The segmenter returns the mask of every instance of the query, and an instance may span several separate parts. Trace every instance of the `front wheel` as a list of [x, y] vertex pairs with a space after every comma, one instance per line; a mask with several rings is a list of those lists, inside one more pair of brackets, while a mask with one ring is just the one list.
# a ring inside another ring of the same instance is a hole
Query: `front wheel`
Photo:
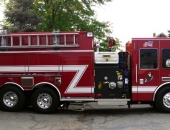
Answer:
[[162, 112], [166, 112], [169, 113], [170, 111], [170, 89], [168, 86], [167, 88], [163, 88], [160, 90], [158, 92], [156, 96], [156, 105], [158, 109]]
[[22, 91], [18, 88], [14, 86], [7, 86], [3, 88], [0, 91], [0, 105], [2, 109], [2, 110], [7, 111], [18, 111], [24, 106], [25, 100], [25, 96], [23, 92], [24, 91]]
[[57, 93], [52, 89], [48, 88], [40, 88], [36, 90], [35, 90], [32, 96], [31, 100], [33, 108], [38, 112], [43, 113], [51, 113], [55, 111], [57, 109], [59, 101]]

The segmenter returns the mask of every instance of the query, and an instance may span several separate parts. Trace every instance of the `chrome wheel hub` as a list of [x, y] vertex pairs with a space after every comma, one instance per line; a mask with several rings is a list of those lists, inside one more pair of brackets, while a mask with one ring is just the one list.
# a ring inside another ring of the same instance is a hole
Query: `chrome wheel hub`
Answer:
[[5, 95], [3, 97], [3, 101], [6, 106], [11, 107], [15, 106], [16, 105], [18, 101], [18, 97], [16, 93], [10, 91], [10, 92], [5, 93]]
[[39, 107], [43, 109], [47, 109], [51, 106], [52, 102], [52, 98], [49, 94], [45, 93], [41, 93], [38, 97], [37, 99], [37, 103]]
[[166, 107], [170, 108], [170, 93], [168, 93], [164, 95], [163, 99], [163, 103]]

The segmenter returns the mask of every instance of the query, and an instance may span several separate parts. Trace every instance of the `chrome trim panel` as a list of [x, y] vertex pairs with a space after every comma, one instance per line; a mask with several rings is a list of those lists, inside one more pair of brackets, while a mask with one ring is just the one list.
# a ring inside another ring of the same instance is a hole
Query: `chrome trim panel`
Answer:
[[136, 84], [138, 81], [137, 76], [138, 72], [137, 67], [137, 63], [136, 66]]
[[130, 99], [95, 99], [95, 101], [99, 101], [108, 102], [118, 102], [121, 101], [119, 102], [124, 101], [130, 101]]
[[131, 100], [129, 99], [97, 99], [94, 101], [98, 101], [98, 105], [105, 106], [105, 105], [109, 106], [116, 105], [127, 105], [127, 102]]
[[89, 97], [84, 98], [70, 97], [66, 98], [62, 98], [61, 101], [95, 101], [95, 99], [93, 98], [87, 98]]
[[162, 81], [170, 81], [170, 77], [162, 77]]
[[34, 77], [21, 77], [21, 84], [23, 87], [26, 86], [33, 86], [34, 84]]

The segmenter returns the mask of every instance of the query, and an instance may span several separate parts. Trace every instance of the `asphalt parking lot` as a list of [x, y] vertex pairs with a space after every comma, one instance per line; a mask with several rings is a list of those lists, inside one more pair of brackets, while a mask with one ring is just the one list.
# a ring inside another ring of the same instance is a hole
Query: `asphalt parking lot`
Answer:
[[6, 112], [0, 111], [0, 130], [168, 130], [170, 127], [169, 119], [170, 121], [170, 114], [162, 113], [159, 112], [148, 105], [133, 105], [129, 110], [126, 106], [122, 106], [104, 107], [102, 108], [93, 103], [89, 103], [85, 105], [70, 105], [69, 109], [65, 110], [59, 109], [55, 113], [51, 114], [40, 114], [36, 113], [31, 107], [25, 109], [19, 112]]

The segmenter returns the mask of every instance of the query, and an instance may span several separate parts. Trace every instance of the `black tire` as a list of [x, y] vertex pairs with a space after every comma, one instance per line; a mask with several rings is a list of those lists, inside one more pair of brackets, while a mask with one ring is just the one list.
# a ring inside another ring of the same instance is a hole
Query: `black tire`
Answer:
[[53, 89], [44, 87], [45, 88], [40, 88], [34, 91], [32, 95], [31, 102], [34, 109], [36, 111], [40, 113], [52, 113], [57, 109], [59, 102], [58, 96], [56, 92]]
[[14, 86], [7, 86], [3, 88], [0, 91], [0, 106], [2, 110], [7, 111], [18, 111], [23, 108], [25, 101], [25, 96], [22, 90]]
[[156, 107], [162, 112], [169, 113], [170, 111], [170, 88], [168, 87], [164, 88], [161, 89], [161, 91], [160, 89], [156, 95], [156, 99], [155, 102], [156, 100], [155, 104], [156, 102]]

